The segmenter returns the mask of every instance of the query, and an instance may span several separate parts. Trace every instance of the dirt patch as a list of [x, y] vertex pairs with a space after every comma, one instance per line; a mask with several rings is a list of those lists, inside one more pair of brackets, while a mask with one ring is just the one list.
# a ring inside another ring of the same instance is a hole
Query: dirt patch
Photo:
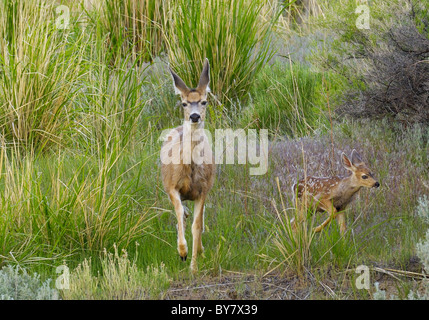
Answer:
[[394, 275], [380, 272], [371, 272], [371, 290], [357, 290], [353, 285], [355, 278], [352, 272], [336, 272], [332, 270], [324, 271], [319, 274], [308, 272], [301, 279], [294, 273], [262, 276], [254, 274], [240, 274], [230, 273], [220, 276], [211, 276], [207, 275], [188, 279], [177, 280], [172, 283], [169, 289], [165, 294], [164, 299], [173, 300], [307, 300], [339, 299], [343, 300], [372, 299], [375, 289], [374, 282], [379, 282], [379, 288], [386, 291], [388, 297], [406, 298], [409, 290], [419, 290], [421, 286], [421, 279], [405, 277], [398, 274]]
[[[225, 276], [212, 277], [208, 276], [184, 282], [182, 281], [175, 281], [166, 294], [165, 299], [181, 299], [185, 300], [190, 299], [233, 300], [246, 300], [273, 299], [278, 300], [305, 299], [308, 295], [308, 289], [299, 284], [302, 281], [295, 276], [282, 276], [278, 275], [261, 277], [256, 275], [246, 274], [229, 274]], [[302, 290], [296, 290], [301, 286]]]

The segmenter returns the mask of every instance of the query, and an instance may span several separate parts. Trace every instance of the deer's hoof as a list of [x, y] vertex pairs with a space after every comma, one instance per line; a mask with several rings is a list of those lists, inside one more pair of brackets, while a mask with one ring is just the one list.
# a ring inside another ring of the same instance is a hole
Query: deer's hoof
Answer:
[[180, 256], [181, 259], [184, 263], [187, 259], [187, 255], [183, 256]]

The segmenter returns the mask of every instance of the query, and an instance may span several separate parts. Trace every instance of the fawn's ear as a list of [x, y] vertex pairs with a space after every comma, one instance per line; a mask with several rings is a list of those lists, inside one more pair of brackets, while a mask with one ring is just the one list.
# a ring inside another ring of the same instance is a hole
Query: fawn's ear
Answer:
[[341, 156], [342, 163], [343, 165], [347, 170], [354, 171], [355, 168], [350, 160], [346, 155], [344, 152], [343, 152]]
[[210, 81], [210, 68], [208, 59], [206, 57], [204, 65], [200, 78], [198, 86], [196, 89], [197, 90], [202, 93], [206, 92], [210, 92], [210, 89], [208, 85]]
[[170, 72], [172, 76], [175, 90], [175, 93], [178, 94], [185, 96], [190, 92], [190, 89], [188, 87], [180, 77], [170, 68]]
[[364, 163], [361, 158], [357, 151], [354, 148], [351, 154], [351, 157], [352, 163], [354, 166], [358, 166], [364, 164]]

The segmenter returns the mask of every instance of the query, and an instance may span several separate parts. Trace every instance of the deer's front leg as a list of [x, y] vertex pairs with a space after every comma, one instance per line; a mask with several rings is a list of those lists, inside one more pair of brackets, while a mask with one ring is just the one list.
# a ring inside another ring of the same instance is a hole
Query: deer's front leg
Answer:
[[340, 227], [340, 231], [342, 235], [344, 235], [346, 231], [346, 227], [345, 216], [344, 212], [340, 212], [342, 213], [338, 213], [336, 217], [338, 223]]
[[192, 258], [191, 265], [191, 271], [196, 273], [197, 269], [197, 258], [198, 254], [204, 250], [202, 243], [202, 234], [204, 226], [204, 207], [205, 197], [203, 196], [196, 200], [195, 199], [194, 212], [194, 218], [192, 226], [193, 244]]
[[327, 212], [329, 216], [328, 217], [323, 223], [313, 229], [315, 233], [316, 232], [320, 232], [332, 219], [336, 217], [337, 213], [337, 210], [335, 209], [330, 201], [322, 201], [324, 202], [320, 202], [319, 207]]
[[170, 199], [175, 209], [178, 225], [177, 223], [178, 239], [178, 251], [182, 261], [186, 261], [188, 251], [187, 244], [185, 237], [185, 228], [184, 219], [185, 215], [184, 208], [181, 201], [179, 192], [175, 190], [169, 193]]

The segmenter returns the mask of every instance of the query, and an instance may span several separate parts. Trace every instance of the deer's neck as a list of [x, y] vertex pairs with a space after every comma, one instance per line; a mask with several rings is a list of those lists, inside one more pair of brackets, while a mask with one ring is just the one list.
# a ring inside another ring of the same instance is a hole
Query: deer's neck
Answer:
[[354, 195], [360, 190], [361, 186], [357, 184], [354, 180], [354, 177], [355, 176], [351, 175], [342, 179], [339, 185], [339, 191], [342, 195], [342, 196], [351, 198]]
[[[183, 153], [188, 155], [191, 159], [191, 162], [187, 164], [193, 167], [201, 163], [201, 159], [206, 161], [205, 157], [209, 155], [211, 150], [205, 150], [207, 143], [207, 137], [205, 133], [204, 126], [204, 122], [201, 122], [194, 124], [189, 121], [185, 121], [183, 125], [183, 130], [182, 137]], [[194, 157], [201, 157], [198, 161], [194, 161]], [[199, 150], [195, 153], [194, 149], [197, 145]]]
[[200, 130], [204, 129], [204, 121], [202, 121], [198, 123], [193, 123], [190, 121], [185, 120], [183, 125], [184, 131], [189, 133], [192, 134], [198, 130]]

